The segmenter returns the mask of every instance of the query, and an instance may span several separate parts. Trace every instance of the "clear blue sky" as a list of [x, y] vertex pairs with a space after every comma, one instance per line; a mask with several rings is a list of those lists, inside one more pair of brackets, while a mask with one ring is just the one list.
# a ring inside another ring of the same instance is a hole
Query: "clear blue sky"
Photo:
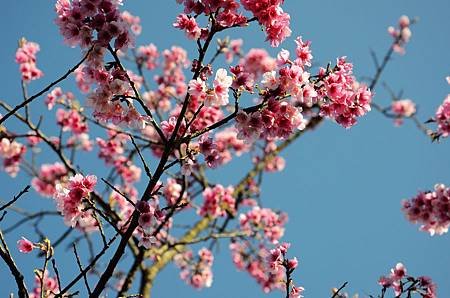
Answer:
[[[438, 284], [439, 297], [450, 297], [450, 235], [430, 237], [405, 220], [400, 210], [400, 201], [416, 194], [417, 190], [431, 189], [436, 182], [450, 184], [450, 145], [447, 139], [440, 144], [433, 144], [409, 122], [399, 128], [374, 111], [362, 119], [356, 127], [346, 130], [329, 121], [313, 133], [308, 133], [282, 155], [289, 161], [284, 172], [264, 176], [263, 197], [264, 205], [288, 211], [290, 216], [285, 239], [292, 243], [291, 253], [299, 258], [300, 264], [295, 273], [295, 281], [306, 288], [306, 297], [329, 297], [329, 289], [349, 280], [348, 291], [362, 295], [378, 293], [377, 279], [399, 261], [403, 262], [412, 275], [430, 275]], [[374, 69], [369, 53], [370, 47], [381, 55], [388, 47], [391, 41], [386, 31], [387, 26], [395, 24], [400, 15], [418, 16], [421, 22], [412, 28], [413, 35], [405, 57], [395, 56], [381, 79], [397, 90], [404, 90], [404, 95], [417, 102], [421, 119], [425, 120], [432, 115], [450, 89], [444, 79], [450, 72], [450, 17], [450, 0], [427, 1], [403, 0], [360, 1], [356, 0], [338, 1], [331, 0], [311, 1], [286, 0], [285, 10], [291, 13], [293, 36], [302, 35], [313, 42], [312, 48], [316, 61], [325, 64], [344, 54], [354, 63], [357, 75], [361, 77], [373, 75]], [[46, 77], [31, 85], [31, 92], [59, 75], [80, 58], [79, 50], [65, 47], [54, 23], [53, 1], [22, 0], [4, 2], [1, 13], [2, 43], [0, 49], [2, 90], [0, 97], [13, 105], [21, 99], [19, 75], [13, 58], [18, 39], [23, 36], [40, 44], [39, 65]], [[246, 273], [236, 272], [224, 242], [214, 265], [214, 282], [212, 288], [198, 292], [185, 285], [178, 277], [178, 270], [170, 265], [157, 280], [152, 297], [204, 297], [227, 298], [262, 297], [262, 291]], [[147, 1], [128, 0], [124, 8], [142, 17], [143, 33], [136, 43], [144, 45], [153, 41], [161, 50], [177, 43], [195, 54], [195, 45], [184, 38], [183, 34], [170, 26], [181, 9], [173, 0]], [[232, 36], [245, 38], [244, 48], [257, 47], [269, 48], [262, 34], [255, 25], [245, 30], [233, 31]], [[29, 182], [23, 174], [13, 180], [0, 173], [1, 199], [9, 198]], [[224, 184], [236, 182], [236, 172], [241, 173], [251, 166], [247, 161], [239, 163], [211, 174]], [[60, 252], [56, 256], [65, 284], [76, 270], [73, 255]], [[32, 192], [17, 205], [37, 209], [53, 208], [53, 203]], [[9, 291], [16, 289], [2, 262], [0, 266], [0, 296], [5, 297]], [[30, 289], [33, 275], [30, 264], [36, 260], [31, 256], [22, 256], [14, 251], [19, 267], [30, 269], [25, 273]], [[46, 231], [53, 238], [65, 229], [61, 219], [56, 219]], [[90, 170], [101, 177], [105, 175], [95, 158], [85, 159]], [[374, 101], [385, 105], [391, 100], [379, 84]], [[19, 235], [32, 235], [30, 230], [22, 229], [16, 234], [6, 235], [12, 248]], [[4, 229], [13, 218], [12, 211], [0, 226]], [[71, 81], [62, 85], [67, 90], [76, 90]], [[56, 161], [51, 155], [44, 154], [46, 163]], [[275, 292], [267, 297], [282, 297], [281, 292]], [[289, 41], [282, 46], [293, 49], [293, 42]], [[35, 109], [39, 110], [42, 103], [35, 103]]]

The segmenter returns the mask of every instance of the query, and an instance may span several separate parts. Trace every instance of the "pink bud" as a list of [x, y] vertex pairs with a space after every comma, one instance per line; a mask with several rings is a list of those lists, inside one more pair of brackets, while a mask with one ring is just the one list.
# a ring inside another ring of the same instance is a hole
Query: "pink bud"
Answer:
[[18, 246], [18, 250], [22, 253], [29, 253], [33, 250], [34, 246], [34, 244], [29, 240], [24, 237], [22, 237], [22, 239], [17, 241]]
[[298, 261], [296, 257], [295, 257], [292, 259], [288, 260], [288, 268], [291, 269], [295, 269], [298, 265]]

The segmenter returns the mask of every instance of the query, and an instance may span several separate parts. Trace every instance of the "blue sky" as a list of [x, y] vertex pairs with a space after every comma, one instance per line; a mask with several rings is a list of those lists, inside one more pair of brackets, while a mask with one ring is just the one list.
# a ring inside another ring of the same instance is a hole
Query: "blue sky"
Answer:
[[[431, 237], [406, 221], [400, 210], [400, 200], [414, 196], [418, 190], [431, 189], [436, 182], [450, 184], [450, 145], [447, 139], [440, 144], [432, 143], [409, 122], [398, 128], [374, 110], [349, 131], [329, 121], [312, 133], [308, 133], [283, 154], [287, 161], [287, 167], [282, 173], [265, 175], [262, 198], [266, 206], [288, 211], [290, 218], [284, 240], [292, 243], [291, 254], [301, 261], [294, 275], [295, 281], [306, 288], [305, 297], [329, 297], [330, 288], [339, 286], [345, 281], [349, 281], [348, 292], [362, 295], [378, 293], [377, 279], [399, 261], [404, 263], [412, 275], [430, 275], [438, 284], [439, 297], [450, 297], [450, 235]], [[444, 78], [450, 74], [450, 17], [450, 2], [446, 0], [426, 1], [413, 0], [347, 1], [324, 0], [319, 2], [287, 0], [284, 7], [291, 14], [293, 37], [300, 35], [311, 41], [315, 61], [324, 65], [342, 55], [354, 62], [356, 75], [360, 77], [373, 75], [374, 69], [369, 52], [370, 48], [382, 56], [392, 42], [386, 31], [387, 26], [395, 24], [401, 14], [420, 17], [420, 22], [412, 28], [413, 36], [404, 56], [395, 56], [383, 74], [382, 82], [386, 82], [396, 91], [404, 90], [404, 97], [413, 99], [418, 105], [420, 118], [425, 121], [432, 115], [450, 89]], [[18, 39], [23, 36], [42, 45], [38, 57], [38, 64], [45, 74], [44, 78], [30, 86], [31, 93], [62, 73], [80, 58], [79, 50], [65, 47], [54, 23], [53, 1], [6, 1], [2, 8], [0, 23], [3, 27], [0, 51], [2, 91], [0, 97], [13, 105], [21, 99], [19, 74], [13, 58]], [[158, 277], [152, 297], [204, 297], [227, 298], [262, 297], [262, 291], [246, 273], [235, 271], [224, 242], [214, 264], [214, 282], [212, 288], [199, 292], [188, 287], [178, 277], [178, 270], [171, 265]], [[182, 8], [173, 1], [147, 1], [127, 0], [125, 8], [142, 19], [143, 31], [136, 44], [155, 43], [161, 50], [177, 43], [195, 55], [195, 45], [170, 25]], [[245, 39], [244, 48], [263, 47], [276, 54], [264, 40], [264, 35], [256, 25], [244, 30], [231, 31], [231, 37]], [[215, 181], [225, 184], [237, 182], [236, 176], [251, 167], [246, 159], [211, 174]], [[24, 174], [13, 180], [0, 173], [1, 199], [9, 198], [29, 182]], [[52, 202], [32, 192], [19, 202], [18, 206], [36, 209], [54, 208]], [[60, 253], [56, 258], [66, 283], [76, 271], [72, 254]], [[19, 266], [30, 270], [25, 273], [29, 287], [32, 282], [32, 271], [29, 264], [35, 262], [32, 256], [22, 256], [13, 251]], [[0, 287], [0, 297], [15, 289], [3, 263], [0, 267], [0, 281], [7, 284]], [[45, 232], [52, 238], [65, 229], [60, 219], [53, 219]], [[391, 101], [388, 94], [380, 84], [376, 90], [375, 102], [384, 105]], [[102, 177], [101, 166], [93, 155], [85, 160], [92, 171]], [[31, 231], [24, 228], [6, 237], [12, 247], [20, 235], [29, 235]], [[8, 226], [14, 218], [12, 211], [0, 227]], [[61, 85], [67, 90], [76, 90], [71, 80]], [[290, 49], [294, 48], [293, 39], [286, 42], [281, 46]], [[52, 162], [56, 160], [45, 152], [43, 161]], [[34, 103], [35, 111], [41, 111], [43, 103]], [[282, 297], [281, 292], [275, 292], [267, 297]], [[48, 121], [44, 126], [51, 129], [52, 123]]]

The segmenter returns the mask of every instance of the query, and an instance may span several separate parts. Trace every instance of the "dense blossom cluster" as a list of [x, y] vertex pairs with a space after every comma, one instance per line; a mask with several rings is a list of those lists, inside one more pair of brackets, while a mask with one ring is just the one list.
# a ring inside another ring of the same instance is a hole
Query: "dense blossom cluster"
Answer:
[[387, 276], [382, 276], [379, 280], [379, 284], [385, 289], [392, 288], [395, 294], [395, 297], [404, 297], [401, 295], [405, 294], [404, 298], [405, 297], [411, 297], [412, 293], [416, 293], [423, 298], [437, 298], [436, 286], [429, 277], [423, 276], [417, 277], [417, 278], [407, 275], [407, 271], [402, 263], [397, 263], [395, 267], [391, 269], [391, 273]]
[[11, 140], [5, 137], [0, 140], [0, 156], [3, 160], [3, 165], [5, 172], [9, 174], [12, 177], [16, 177], [19, 171], [21, 161], [26, 151], [26, 147], [22, 144], [14, 140]]
[[400, 54], [404, 54], [405, 52], [404, 46], [408, 43], [411, 37], [412, 33], [410, 29], [411, 22], [409, 17], [404, 15], [399, 18], [398, 24], [398, 28], [394, 28], [393, 26], [388, 27], [388, 32], [394, 39], [393, 50], [398, 53]]
[[19, 43], [19, 47], [16, 52], [15, 59], [18, 64], [19, 64], [19, 68], [21, 73], [22, 79], [25, 82], [38, 79], [43, 76], [43, 72], [37, 68], [36, 61], [36, 54], [40, 51], [40, 47], [37, 43], [28, 41], [22, 38]]
[[441, 235], [448, 232], [448, 229], [450, 225], [450, 188], [449, 188], [442, 184], [435, 185], [434, 191], [426, 192], [420, 192], [413, 198], [409, 200], [404, 200], [402, 203], [402, 208], [408, 220], [414, 223], [420, 223], [421, 225], [420, 230], [428, 232], [432, 235], [436, 234]]
[[224, 216], [228, 213], [233, 214], [236, 212], [235, 207], [235, 199], [233, 195], [234, 190], [232, 186], [226, 188], [219, 184], [211, 188], [209, 187], [203, 191], [203, 195], [204, 201], [202, 206], [198, 213], [202, 216], [206, 216], [217, 217]]
[[362, 116], [371, 110], [370, 104], [372, 99], [372, 94], [365, 84], [358, 84], [353, 75], [353, 66], [351, 63], [347, 62], [345, 57], [342, 57], [337, 60], [337, 64], [333, 72], [324, 79], [324, 86], [326, 90], [325, 96], [330, 100], [321, 106], [321, 114], [330, 117], [345, 128], [349, 128], [357, 122], [357, 118]]
[[56, 193], [54, 194], [54, 198], [57, 204], [58, 211], [64, 216], [64, 220], [67, 225], [73, 227], [77, 226], [84, 228], [96, 224], [92, 222], [92, 216], [90, 212], [84, 210], [83, 199], [89, 198], [91, 192], [93, 191], [97, 181], [96, 176], [91, 175], [84, 177], [79, 174], [69, 178], [67, 185], [57, 184], [56, 187]]
[[106, 46], [113, 40], [116, 49], [125, 49], [132, 41], [132, 37], [129, 32], [130, 24], [135, 25], [134, 30], [139, 31], [135, 24], [140, 22], [132, 18], [128, 14], [121, 15], [118, 9], [118, 5], [121, 4], [121, 0], [58, 0], [55, 7], [57, 15], [56, 22], [64, 38], [66, 43], [72, 46], [79, 46], [82, 48], [87, 48], [95, 44]]
[[58, 109], [56, 113], [56, 118], [57, 124], [61, 126], [62, 131], [70, 131], [74, 134], [77, 135], [88, 132], [88, 126], [86, 122], [77, 110], [73, 109], [69, 110], [62, 109]]
[[[251, 50], [232, 71], [235, 76], [234, 85], [238, 80], [240, 85], [232, 87], [246, 89], [246, 82], [256, 80], [262, 75], [261, 85], [265, 88], [260, 94], [262, 109], [248, 113], [242, 110], [238, 114], [236, 118], [236, 127], [239, 132], [239, 138], [252, 142], [261, 138], [271, 140], [279, 138], [286, 138], [292, 134], [295, 129], [304, 129], [307, 123], [302, 113], [302, 107], [310, 108], [317, 104], [320, 108], [320, 115], [331, 118], [344, 127], [348, 128], [354, 125], [358, 118], [369, 112], [372, 94], [364, 84], [358, 84], [353, 75], [353, 65], [346, 61], [346, 57], [338, 58], [335, 68], [326, 70], [321, 68], [317, 76], [312, 77], [308, 71], [313, 59], [309, 41], [303, 41], [300, 36], [296, 41], [295, 57], [292, 62], [288, 50], [283, 50], [278, 54], [277, 59], [270, 58], [264, 50]], [[287, 101], [286, 97], [292, 97], [291, 102]]]
[[39, 171], [38, 176], [32, 179], [31, 183], [33, 187], [37, 192], [43, 196], [48, 197], [52, 197], [55, 193], [56, 189], [56, 185], [61, 183], [64, 179], [68, 173], [66, 167], [61, 163], [57, 162], [52, 164], [42, 164]]
[[214, 261], [214, 257], [211, 251], [205, 248], [203, 248], [198, 251], [198, 257], [199, 258], [195, 259], [191, 250], [184, 253], [179, 254], [175, 257], [175, 261], [177, 265], [181, 270], [180, 277], [193, 287], [198, 289], [211, 286], [213, 279], [213, 274], [211, 269]]
[[399, 100], [393, 101], [391, 105], [391, 109], [396, 118], [395, 117], [395, 121], [396, 125], [401, 125], [403, 122], [403, 118], [407, 118], [410, 117], [416, 113], [416, 105], [412, 100], [408, 99], [403, 99]]
[[246, 213], [240, 214], [239, 219], [240, 225], [242, 230], [250, 235], [256, 232], [261, 233], [263, 238], [274, 244], [278, 243], [279, 239], [283, 236], [284, 232], [284, 226], [287, 221], [287, 215], [284, 213], [277, 213], [272, 210], [268, 208], [261, 208], [257, 206], [252, 209]]
[[291, 35], [290, 22], [290, 15], [284, 12], [281, 6], [285, 0], [241, 0], [243, 7], [247, 10], [251, 11], [258, 20], [260, 24], [264, 26], [266, 31], [267, 39], [273, 47], [278, 47], [283, 40]]
[[306, 123], [299, 109], [288, 102], [281, 102], [271, 99], [268, 103], [266, 108], [259, 112], [248, 114], [244, 111], [240, 111], [236, 118], [236, 127], [239, 131], [238, 137], [245, 140], [254, 141], [260, 138], [267, 138], [271, 139], [278, 138], [286, 138], [292, 134], [296, 128], [297, 129], [301, 130], [305, 128]]
[[125, 124], [137, 128], [144, 128], [147, 119], [139, 113], [134, 106], [131, 98], [134, 94], [129, 82], [130, 77], [137, 78], [131, 73], [126, 73], [116, 65], [110, 69], [105, 68], [103, 61], [106, 49], [114, 39], [115, 50], [123, 50], [132, 43], [133, 37], [130, 32], [130, 27], [136, 35], [140, 33], [139, 19], [127, 13], [120, 14], [118, 7], [120, 0], [79, 0], [73, 1], [61, 0], [56, 3], [57, 17], [56, 21], [65, 40], [68, 44], [74, 46], [78, 45], [82, 48], [92, 48], [86, 64], [78, 70], [77, 82], [81, 90], [85, 92], [90, 89], [89, 85], [94, 83], [98, 86], [88, 97], [87, 105], [94, 109], [94, 115], [97, 119], [106, 121], [110, 120], [116, 124]]
[[[188, 38], [193, 39], [206, 38], [209, 32], [207, 27], [201, 28], [198, 24], [195, 18], [188, 14], [200, 15], [201, 14], [210, 15], [214, 12], [219, 28], [225, 28], [245, 25], [249, 20], [238, 11], [240, 4], [233, 0], [219, 1], [176, 0], [185, 6], [184, 13], [179, 15], [174, 25], [175, 27], [185, 31]], [[266, 0], [262, 1], [248, 0], [241, 0], [242, 7], [246, 10], [251, 12], [261, 25], [265, 28], [266, 34], [266, 38], [274, 47], [278, 47], [285, 39], [291, 35], [289, 14], [285, 13], [281, 7], [283, 0]]]

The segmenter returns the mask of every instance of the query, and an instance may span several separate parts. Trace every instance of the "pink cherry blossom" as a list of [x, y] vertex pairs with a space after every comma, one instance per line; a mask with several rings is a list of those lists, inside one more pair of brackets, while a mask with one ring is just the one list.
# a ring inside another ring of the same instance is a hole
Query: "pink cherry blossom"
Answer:
[[409, 200], [404, 200], [402, 203], [402, 209], [407, 219], [414, 224], [417, 223], [421, 224], [420, 230], [428, 232], [432, 235], [436, 234], [441, 235], [448, 232], [448, 229], [450, 225], [450, 188], [449, 188], [442, 184], [435, 184], [434, 191], [424, 192], [419, 192], [416, 196]]
[[138, 58], [140, 62], [144, 63], [147, 69], [152, 70], [156, 68], [158, 64], [157, 65], [157, 61], [159, 57], [159, 53], [157, 48], [152, 42], [151, 44], [144, 46], [140, 46], [137, 50], [138, 54], [139, 54]]
[[24, 237], [21, 237], [23, 238], [17, 241], [18, 249], [21, 253], [30, 253], [35, 247], [35, 245], [31, 241]]
[[269, 41], [273, 47], [278, 47], [283, 40], [291, 35], [290, 24], [290, 18], [289, 14], [285, 13], [281, 7], [283, 0], [241, 0], [242, 6], [247, 10], [251, 11], [261, 24], [265, 27], [267, 40]]
[[12, 177], [16, 177], [19, 171], [19, 166], [22, 159], [26, 151], [26, 147], [22, 144], [13, 140], [13, 142], [7, 138], [2, 138], [0, 141], [0, 156], [3, 160], [3, 165], [5, 172], [9, 174]]
[[229, 89], [232, 84], [232, 77], [227, 75], [227, 71], [222, 68], [217, 70], [215, 78], [213, 84], [213, 90], [209, 91], [208, 92], [204, 103], [208, 106], [223, 106], [229, 104]]
[[66, 167], [61, 163], [57, 162], [53, 164], [42, 164], [38, 176], [32, 179], [31, 183], [33, 187], [37, 192], [43, 196], [47, 197], [51, 197], [55, 194], [56, 188], [56, 184], [60, 184], [64, 179], [68, 173]]
[[203, 196], [204, 200], [201, 208], [198, 212], [199, 215], [204, 216], [208, 215], [214, 217], [219, 217], [224, 216], [228, 213], [235, 214], [235, 198], [233, 197], [233, 193], [234, 189], [230, 186], [226, 188], [219, 184], [212, 188], [208, 187], [203, 192]]
[[436, 116], [435, 116], [438, 127], [438, 133], [443, 137], [448, 137], [450, 134], [450, 93], [444, 100], [443, 102], [438, 108], [436, 112]]
[[199, 39], [201, 35], [201, 30], [196, 21], [195, 18], [189, 16], [185, 14], [180, 14], [177, 18], [175, 23], [173, 25], [174, 27], [185, 31], [186, 35], [189, 39]]
[[409, 41], [411, 37], [412, 33], [410, 29], [411, 20], [406, 16], [404, 15], [399, 18], [398, 24], [398, 28], [394, 28], [393, 26], [388, 27], [388, 33], [394, 38], [394, 42], [392, 46], [393, 50], [398, 53], [404, 55], [405, 51], [404, 47]]
[[180, 277], [193, 287], [198, 289], [211, 286], [213, 279], [213, 274], [211, 269], [214, 261], [214, 257], [211, 251], [205, 248], [203, 248], [198, 251], [198, 256], [196, 261], [191, 251], [179, 254], [175, 257], [175, 261], [177, 265], [181, 270]]
[[18, 63], [22, 78], [23, 81], [27, 82], [38, 79], [43, 76], [43, 72], [37, 68], [36, 61], [36, 54], [41, 50], [38, 44], [34, 42], [30, 42], [24, 39], [19, 42], [19, 47], [16, 52], [15, 58], [17, 63]]
[[[383, 294], [387, 289], [392, 288], [396, 297], [403, 297], [402, 294], [408, 295], [408, 297], [412, 297], [411, 294], [414, 293], [419, 293], [421, 297], [426, 298], [437, 298], [436, 286], [429, 277], [423, 276], [416, 277], [407, 275], [406, 267], [401, 263], [397, 263], [395, 267], [391, 269], [391, 273], [387, 276], [381, 276], [378, 282], [383, 288]], [[407, 286], [411, 283], [415, 285], [413, 287]]]
[[246, 213], [240, 214], [239, 219], [240, 225], [242, 230], [246, 232], [250, 235], [255, 232], [262, 233], [263, 237], [272, 243], [276, 244], [281, 237], [283, 236], [284, 232], [284, 226], [287, 220], [287, 215], [283, 213], [279, 214], [268, 208], [255, 207]]
[[392, 102], [391, 107], [392, 112], [394, 113], [397, 118], [395, 122], [399, 126], [402, 122], [402, 118], [407, 117], [405, 118], [410, 117], [416, 113], [416, 106], [414, 102], [412, 100], [408, 99], [404, 99], [400, 100], [397, 100]]
[[82, 226], [92, 218], [89, 212], [83, 211], [83, 206], [82, 199], [89, 197], [90, 192], [94, 190], [97, 180], [96, 176], [90, 175], [85, 177], [79, 174], [77, 174], [70, 178], [67, 185], [57, 184], [56, 187], [56, 193], [54, 194], [54, 198], [57, 204], [58, 211], [64, 216], [64, 220], [67, 225], [74, 227], [78, 224]]

